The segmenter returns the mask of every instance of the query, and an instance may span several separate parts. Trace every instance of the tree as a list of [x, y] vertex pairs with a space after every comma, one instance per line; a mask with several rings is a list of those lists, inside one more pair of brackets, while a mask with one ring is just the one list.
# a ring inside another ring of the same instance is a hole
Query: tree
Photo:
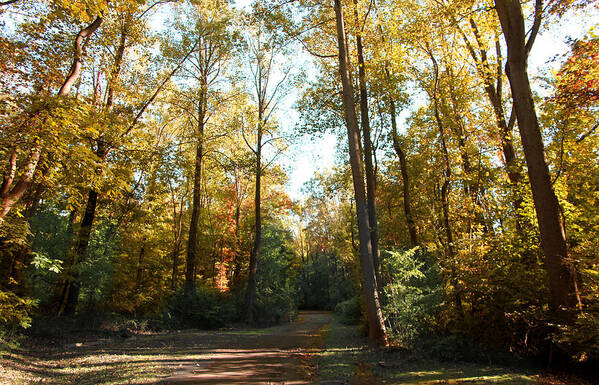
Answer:
[[[32, 140], [31, 147], [25, 161], [21, 163], [21, 170], [17, 171], [18, 167], [18, 159], [19, 151], [18, 144], [14, 144], [10, 153], [8, 163], [8, 168], [4, 174], [2, 184], [0, 188], [0, 225], [15, 204], [22, 198], [24, 194], [34, 182], [34, 177], [38, 168], [44, 145], [39, 138]], [[57, 93], [58, 98], [63, 98], [70, 94], [73, 85], [79, 78], [81, 74], [83, 55], [83, 43], [89, 39], [100, 26], [103, 20], [101, 16], [97, 16], [90, 24], [80, 30], [74, 40], [74, 48], [72, 65], [65, 79]], [[29, 116], [25, 119], [33, 121], [42, 126], [42, 131], [48, 123], [48, 118], [43, 116], [48, 112], [44, 111], [42, 106], [42, 110], [36, 110], [25, 112]], [[14, 179], [18, 177], [18, 181]]]
[[[184, 78], [194, 83], [194, 87], [183, 96], [189, 99], [185, 103], [184, 109], [188, 117], [188, 121], [195, 131], [191, 136], [195, 144], [195, 156], [193, 173], [191, 214], [188, 239], [184, 289], [186, 295], [191, 295], [195, 288], [195, 279], [198, 256], [198, 236], [201, 205], [202, 185], [204, 158], [206, 154], [206, 141], [211, 137], [206, 129], [211, 116], [217, 109], [221, 98], [218, 83], [226, 74], [227, 62], [230, 60], [234, 37], [229, 30], [232, 19], [231, 11], [227, 9], [228, 5], [224, 3], [200, 2], [188, 4], [188, 13], [178, 26], [184, 31], [183, 45], [192, 44], [195, 48], [182, 72]], [[191, 23], [191, 28], [187, 29], [185, 23]]]
[[[120, 86], [116, 83], [121, 77], [121, 71], [124, 65], [126, 42], [131, 35], [143, 40], [146, 36], [141, 32], [147, 20], [142, 17], [148, 15], [142, 4], [135, 3], [129, 4], [125, 3], [116, 13], [115, 18], [121, 22], [116, 24], [120, 37], [116, 42], [116, 53], [112, 68], [107, 68], [107, 81], [104, 99], [98, 98], [99, 90], [99, 83], [94, 88], [94, 96], [92, 100], [96, 108], [101, 109], [100, 121], [95, 123], [101, 127], [92, 141], [92, 151], [96, 156], [95, 176], [96, 182], [101, 181], [109, 155], [123, 142], [127, 140], [131, 132], [139, 125], [144, 114], [163, 90], [166, 85], [196, 49], [195, 44], [186, 52], [182, 56], [169, 72], [162, 76], [162, 80], [149, 92], [149, 96], [142, 101], [137, 113], [131, 116], [125, 113], [128, 109], [120, 107], [117, 111], [114, 107], [115, 90]], [[74, 244], [72, 254], [69, 258], [68, 264], [73, 267], [84, 262], [86, 256], [95, 219], [100, 192], [97, 185], [92, 184], [88, 191], [84, 212]], [[81, 283], [76, 269], [69, 269], [64, 282], [58, 290], [59, 294], [57, 300], [58, 314], [68, 313], [74, 313], [77, 307]], [[134, 34], [135, 27], [140, 30]]]
[[531, 35], [527, 42], [522, 8], [519, 2], [508, 0], [495, 0], [495, 6], [502, 28], [508, 50], [507, 65], [507, 72], [510, 83], [520, 134], [522, 141], [541, 239], [541, 243], [545, 257], [545, 264], [548, 274], [551, 293], [551, 306], [555, 312], [560, 313], [572, 307], [576, 301], [572, 271], [569, 265], [565, 231], [560, 214], [560, 206], [552, 184], [549, 170], [545, 157], [544, 147], [527, 71], [527, 58], [535, 38], [541, 21], [543, 1], [537, 0], [535, 7], [535, 21]]
[[355, 19], [357, 59], [359, 84], [360, 124], [362, 134], [364, 153], [364, 160], [366, 181], [367, 203], [370, 231], [370, 236], [372, 244], [373, 263], [378, 284], [379, 286], [381, 281], [380, 270], [380, 263], [379, 236], [376, 206], [376, 177], [373, 165], [373, 149], [369, 113], [367, 82], [366, 65], [364, 58], [364, 51], [362, 39], [362, 33], [365, 26], [360, 26], [360, 18], [358, 12], [358, 0], [353, 0], [353, 7]]
[[351, 76], [343, 13], [340, 0], [334, 0], [334, 7], [337, 32], [339, 63], [339, 72], [341, 77], [343, 102], [349, 146], [349, 151], [357, 213], [360, 244], [360, 257], [362, 272], [362, 285], [365, 293], [369, 330], [369, 339], [383, 345], [388, 344], [380, 306], [375, 271], [373, 263], [372, 246], [364, 182], [364, 178], [360, 147], [359, 129], [356, 114], [353, 87]]
[[254, 172], [255, 179], [254, 204], [255, 217], [253, 246], [250, 255], [246, 296], [245, 319], [247, 323], [252, 323], [254, 319], [254, 302], [256, 290], [256, 278], [262, 241], [262, 217], [261, 204], [262, 176], [264, 171], [277, 156], [277, 152], [272, 159], [263, 164], [264, 147], [277, 141], [273, 135], [276, 125], [271, 122], [272, 115], [276, 110], [282, 96], [285, 92], [285, 86], [291, 69], [282, 66], [280, 62], [280, 55], [284, 52], [286, 41], [278, 32], [270, 28], [269, 20], [263, 16], [258, 8], [252, 16], [251, 34], [247, 39], [249, 51], [252, 93], [256, 104], [257, 115], [253, 120], [255, 127], [255, 143], [250, 144], [246, 137], [245, 131], [242, 131], [243, 137], [248, 147], [253, 153], [256, 158]]

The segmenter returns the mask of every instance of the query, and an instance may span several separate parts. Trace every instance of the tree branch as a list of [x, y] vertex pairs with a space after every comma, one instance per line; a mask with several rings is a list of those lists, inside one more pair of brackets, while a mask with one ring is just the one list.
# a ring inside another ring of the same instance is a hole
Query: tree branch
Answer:
[[533, 25], [531, 29], [528, 41], [526, 42], [525, 49], [526, 56], [528, 56], [533, 45], [540, 28], [542, 20], [543, 10], [543, 0], [535, 0], [535, 9]]

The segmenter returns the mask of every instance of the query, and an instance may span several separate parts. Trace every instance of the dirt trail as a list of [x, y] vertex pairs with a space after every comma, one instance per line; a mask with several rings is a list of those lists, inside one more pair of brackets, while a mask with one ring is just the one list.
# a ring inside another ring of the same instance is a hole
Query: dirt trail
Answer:
[[192, 335], [188, 341], [185, 356], [180, 355], [176, 361], [164, 363], [175, 368], [174, 374], [157, 382], [157, 384], [192, 384], [197, 383], [208, 384], [255, 383], [278, 384], [300, 384], [311, 383], [315, 380], [316, 370], [316, 354], [321, 346], [321, 334], [323, 327], [331, 322], [332, 316], [327, 312], [307, 312], [300, 312], [297, 322], [264, 330], [246, 332], [242, 330], [215, 334], [209, 337], [210, 341], [194, 340]]

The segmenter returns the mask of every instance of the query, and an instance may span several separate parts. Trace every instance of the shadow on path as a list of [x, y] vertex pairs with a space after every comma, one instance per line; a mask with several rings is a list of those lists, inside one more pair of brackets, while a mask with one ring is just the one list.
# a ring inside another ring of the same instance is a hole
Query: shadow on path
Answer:
[[322, 329], [333, 320], [329, 312], [300, 312], [298, 320], [289, 324], [263, 329], [240, 329], [209, 331], [197, 330], [170, 331], [149, 335], [138, 335], [125, 340], [109, 339], [82, 341], [75, 344], [62, 345], [58, 342], [54, 343], [33, 345], [29, 348], [0, 353], [0, 384], [29, 384], [33, 383], [56, 384], [186, 384], [277, 383], [294, 384], [314, 382], [317, 366], [316, 354], [320, 351]]
[[177, 361], [166, 364], [175, 366], [175, 374], [156, 382], [162, 384], [200, 383], [204, 384], [255, 383], [273, 383], [296, 384], [313, 382], [316, 372], [316, 361], [314, 356], [321, 346], [321, 335], [323, 327], [331, 322], [332, 318], [331, 314], [326, 312], [300, 312], [298, 320], [290, 324], [261, 331], [257, 329], [255, 336], [250, 332], [236, 332], [226, 333], [222, 336], [235, 338], [224, 338], [221, 343], [214, 341], [210, 350], [199, 349], [196, 353], [192, 349], [187, 351], [188, 355], [200, 354], [197, 358], [185, 362]]

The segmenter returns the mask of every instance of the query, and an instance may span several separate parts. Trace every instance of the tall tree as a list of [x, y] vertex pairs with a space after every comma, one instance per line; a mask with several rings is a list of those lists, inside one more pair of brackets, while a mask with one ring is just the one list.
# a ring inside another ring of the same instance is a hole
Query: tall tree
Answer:
[[381, 309], [377, 286], [375, 270], [373, 262], [372, 246], [365, 188], [363, 167], [360, 148], [359, 128], [357, 119], [353, 85], [351, 73], [342, 6], [340, 0], [334, 0], [334, 6], [338, 47], [339, 69], [342, 85], [342, 95], [348, 139], [350, 162], [353, 180], [360, 245], [360, 258], [362, 274], [362, 284], [365, 295], [369, 330], [369, 339], [383, 345], [387, 345], [387, 337]]
[[225, 2], [200, 2], [190, 7], [191, 13], [187, 15], [189, 19], [182, 22], [191, 22], [193, 26], [185, 40], [185, 45], [193, 41], [196, 48], [183, 72], [184, 76], [195, 83], [195, 89], [188, 95], [192, 107], [188, 113], [191, 118], [191, 125], [195, 131], [192, 137], [195, 143], [195, 156], [193, 172], [191, 215], [188, 239], [184, 290], [186, 295], [190, 295], [195, 289], [195, 279], [198, 254], [198, 237], [201, 206], [203, 161], [206, 154], [205, 146], [208, 135], [206, 128], [213, 110], [218, 102], [216, 98], [219, 92], [216, 88], [217, 84], [225, 74], [226, 65], [232, 48], [232, 37], [228, 30], [232, 18]]
[[256, 278], [262, 242], [262, 220], [261, 199], [262, 179], [264, 171], [272, 161], [263, 162], [264, 146], [276, 140], [272, 135], [274, 127], [270, 120], [277, 107], [284, 92], [290, 69], [282, 67], [280, 61], [286, 42], [284, 38], [275, 31], [269, 28], [267, 19], [257, 11], [254, 15], [253, 35], [248, 37], [252, 93], [256, 103], [257, 115], [255, 119], [255, 143], [250, 144], [244, 133], [244, 139], [255, 157], [254, 173], [255, 179], [254, 204], [254, 213], [255, 217], [253, 246], [250, 255], [246, 296], [245, 319], [247, 323], [252, 323], [254, 319], [254, 304], [256, 292]]
[[527, 42], [524, 18], [520, 2], [513, 0], [495, 0], [495, 6], [502, 28], [508, 50], [507, 63], [507, 72], [509, 80], [527, 167], [540, 234], [542, 248], [545, 255], [545, 265], [548, 272], [552, 309], [559, 313], [572, 307], [576, 302], [573, 274], [568, 262], [568, 253], [564, 225], [561, 220], [560, 206], [553, 187], [545, 155], [544, 146], [527, 71], [527, 58], [540, 25], [543, 8], [543, 0], [536, 0], [533, 30]]
[[380, 266], [380, 258], [378, 222], [376, 208], [376, 177], [373, 162], [374, 151], [372, 141], [369, 112], [367, 80], [366, 67], [364, 56], [362, 33], [365, 26], [362, 26], [358, 12], [358, 0], [353, 0], [353, 8], [356, 27], [356, 42], [358, 69], [359, 86], [360, 124], [364, 147], [364, 158], [367, 198], [367, 203], [370, 231], [370, 236], [372, 245], [373, 262], [378, 285], [381, 281]]
[[[196, 44], [192, 44], [188, 51], [184, 52], [170, 72], [166, 74], [146, 99], [142, 101], [141, 106], [133, 117], [121, 116], [123, 109], [116, 110], [113, 108], [116, 88], [125, 61], [124, 50], [126, 41], [133, 33], [132, 28], [135, 26], [142, 30], [147, 19], [143, 19], [148, 8], [141, 7], [145, 4], [131, 3], [120, 8], [115, 17], [122, 22], [117, 24], [120, 38], [116, 42], [116, 53], [113, 66], [107, 72], [107, 82], [103, 106], [99, 108], [106, 119], [99, 124], [102, 128], [93, 139], [92, 150], [96, 157], [95, 176], [98, 180], [102, 179], [108, 157], [129, 135], [141, 122], [142, 117], [171, 79], [178, 71], [196, 49]], [[85, 207], [78, 234], [74, 240], [72, 255], [69, 259], [72, 271], [64, 272], [67, 276], [62, 286], [59, 290], [58, 307], [58, 314], [71, 314], [76, 311], [81, 285], [80, 279], [75, 266], [84, 262], [86, 257], [96, 215], [99, 195], [99, 187], [92, 183], [92, 187], [88, 191]], [[137, 33], [138, 38], [144, 38], [143, 33]], [[94, 101], [98, 102], [99, 98], [94, 96]]]

